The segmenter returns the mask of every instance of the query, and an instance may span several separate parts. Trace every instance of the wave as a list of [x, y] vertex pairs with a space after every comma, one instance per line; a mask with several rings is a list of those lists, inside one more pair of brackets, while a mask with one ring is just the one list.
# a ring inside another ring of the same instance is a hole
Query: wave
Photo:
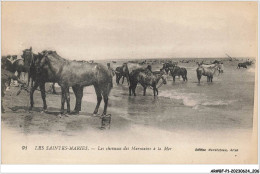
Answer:
[[255, 73], [255, 68], [248, 68], [247, 71], [251, 73]]
[[198, 109], [200, 105], [201, 106], [226, 106], [232, 103], [234, 101], [213, 100], [208, 98], [205, 94], [195, 93], [183, 93], [170, 90], [165, 90], [167, 91], [162, 91], [159, 95], [159, 96], [172, 99], [175, 100], [181, 100], [183, 105], [188, 106], [186, 107], [191, 107], [194, 109]]

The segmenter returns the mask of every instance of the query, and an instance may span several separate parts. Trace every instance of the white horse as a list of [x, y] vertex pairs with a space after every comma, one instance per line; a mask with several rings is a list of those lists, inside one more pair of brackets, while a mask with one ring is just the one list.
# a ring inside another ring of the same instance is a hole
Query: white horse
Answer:
[[207, 82], [212, 82], [213, 78], [213, 76], [218, 69], [219, 73], [221, 73], [222, 72], [223, 74], [223, 64], [216, 64], [218, 63], [214, 64], [206, 65], [202, 64], [198, 64], [198, 68], [196, 69], [197, 75], [197, 77], [200, 84], [200, 80], [202, 75], [207, 76]]

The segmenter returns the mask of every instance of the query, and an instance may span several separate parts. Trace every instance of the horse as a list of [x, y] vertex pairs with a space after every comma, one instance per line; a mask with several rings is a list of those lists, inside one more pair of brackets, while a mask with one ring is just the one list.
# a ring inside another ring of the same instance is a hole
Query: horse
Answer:
[[[39, 53], [39, 57], [34, 63], [36, 70], [36, 80], [35, 84], [32, 89], [33, 92], [38, 86], [40, 86], [42, 94], [44, 106], [43, 105], [44, 109], [47, 109], [45, 98], [45, 90], [44, 88], [45, 82], [56, 82], [60, 85], [62, 93], [61, 98], [61, 109], [60, 113], [63, 114], [64, 112], [64, 105], [66, 100], [67, 106], [67, 113], [70, 113], [70, 100], [69, 87], [72, 87], [74, 92], [76, 96], [76, 101], [75, 110], [77, 111], [80, 109], [78, 104], [81, 104], [81, 100], [83, 95], [83, 87], [93, 85], [97, 96], [97, 103], [93, 114], [97, 114], [103, 95], [104, 105], [104, 109], [102, 115], [106, 115], [108, 102], [108, 97], [112, 87], [112, 77], [110, 73], [107, 68], [100, 64], [96, 63], [82, 63], [75, 61], [71, 61], [63, 58], [56, 53], [56, 51], [44, 51], [41, 53]], [[33, 105], [33, 100], [31, 97], [31, 108]]]
[[219, 73], [222, 72], [223, 72], [223, 64], [213, 64], [209, 65], [197, 64], [200, 66], [196, 69], [198, 81], [200, 84], [200, 80], [202, 75], [207, 76], [207, 82], [212, 82], [213, 78], [213, 76], [218, 69]]
[[158, 95], [158, 89], [156, 86], [161, 78], [164, 81], [161, 83], [165, 84], [167, 83], [166, 80], [165, 73], [162, 71], [161, 70], [159, 74], [155, 72], [154, 73], [147, 69], [144, 69], [140, 68], [131, 72], [130, 77], [129, 95], [130, 96], [132, 95], [132, 91], [135, 97], [136, 95], [135, 90], [137, 86], [138, 82], [139, 83], [142, 85], [143, 89], [143, 94], [145, 97], [146, 93], [146, 88], [150, 86], [151, 88], [152, 86], [153, 90], [154, 96]]
[[177, 63], [167, 62], [168, 63], [163, 63], [163, 68], [162, 66], [161, 70], [165, 70], [166, 74], [168, 74], [170, 70], [170, 68], [173, 68], [176, 64], [177, 66]]
[[120, 80], [123, 76], [122, 85], [124, 82], [125, 77], [127, 80], [128, 86], [129, 84], [129, 73], [127, 67], [127, 65], [126, 67], [124, 63], [122, 66], [117, 67], [115, 72], [116, 74], [116, 82], [118, 85]]
[[128, 80], [130, 83], [129, 79], [130, 73], [137, 69], [144, 69], [148, 67], [151, 69], [151, 65], [146, 65], [148, 66], [144, 65], [141, 65], [137, 63], [132, 63], [132, 61], [128, 61], [128, 63], [123, 63], [121, 70], [123, 72], [121, 72]]
[[23, 55], [29, 53], [33, 52], [32, 51], [32, 47], [29, 48], [31, 49], [27, 49], [23, 50], [23, 54], [22, 56], [21, 54], [22, 59], [18, 58], [17, 60], [17, 56], [13, 56], [14, 61], [13, 62], [13, 67], [16, 72], [17, 70], [18, 75], [17, 76], [19, 79], [22, 72], [27, 73], [28, 73], [28, 86], [29, 84], [30, 79], [29, 76], [30, 64], [32, 60], [32, 57], [30, 56], [24, 57]]
[[247, 68], [247, 64], [245, 62], [243, 63], [238, 63], [237, 69], [238, 67], [240, 70], [240, 67]]
[[[23, 50], [23, 54], [20, 56], [25, 60], [31, 61], [30, 62], [30, 64], [28, 74], [28, 87], [30, 82], [31, 82], [31, 87], [33, 87], [33, 81], [35, 81], [35, 72], [36, 74], [35, 68], [36, 67], [32, 66], [31, 65], [33, 61], [33, 59], [37, 59], [35, 58], [39, 56], [38, 55], [32, 52], [32, 47], [29, 48], [31, 49], [27, 49]], [[51, 87], [53, 95], [54, 94], [56, 94], [55, 86], [55, 82], [53, 83], [52, 83]]]
[[170, 67], [169, 69], [171, 74], [173, 78], [174, 83], [175, 81], [175, 76], [180, 76], [178, 77], [182, 76], [183, 80], [183, 81], [187, 81], [188, 80], [187, 77], [187, 72], [186, 68], [182, 68], [178, 66], [173, 66], [175, 67]]

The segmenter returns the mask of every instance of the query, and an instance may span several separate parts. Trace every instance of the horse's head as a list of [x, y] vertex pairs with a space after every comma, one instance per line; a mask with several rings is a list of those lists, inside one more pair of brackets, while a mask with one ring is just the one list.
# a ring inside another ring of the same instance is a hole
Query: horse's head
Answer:
[[40, 54], [39, 52], [37, 56], [35, 56], [33, 63], [33, 65], [35, 68], [36, 73], [38, 74], [42, 73], [43, 70], [46, 65], [47, 67], [49, 60], [48, 62], [48, 57], [47, 57], [49, 52], [47, 51], [42, 51]]
[[25, 64], [29, 66], [30, 65], [33, 58], [33, 56], [32, 47], [31, 47], [28, 49], [23, 50], [23, 54], [21, 56], [23, 59], [25, 63]]
[[129, 72], [127, 63], [123, 63], [122, 68], [124, 74], [128, 74]]
[[217, 64], [217, 70], [219, 71], [219, 75], [221, 73], [224, 73], [224, 67], [223, 63], [219, 63], [221, 64]]

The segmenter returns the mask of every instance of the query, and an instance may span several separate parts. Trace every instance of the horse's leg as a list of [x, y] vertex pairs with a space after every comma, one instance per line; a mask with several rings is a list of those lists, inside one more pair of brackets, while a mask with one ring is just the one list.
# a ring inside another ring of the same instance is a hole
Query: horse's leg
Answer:
[[75, 107], [73, 111], [73, 113], [78, 114], [79, 112], [79, 86], [77, 85], [73, 86], [72, 87], [73, 91], [75, 95], [76, 100]]
[[45, 83], [40, 83], [40, 87], [41, 95], [43, 102], [43, 110], [45, 113], [47, 109], [46, 98], [45, 87]]
[[52, 90], [53, 92], [51, 93], [56, 94], [57, 94], [55, 88], [55, 81], [52, 85]]
[[213, 76], [211, 76], [211, 83], [213, 80]]
[[61, 87], [61, 109], [60, 113], [63, 114], [64, 112], [65, 96], [65, 91], [66, 93], [65, 89], [66, 90], [62, 85]]
[[132, 89], [132, 85], [130, 83], [129, 90], [129, 96], [131, 96]]
[[129, 77], [127, 74], [126, 77], [128, 85], [129, 87], [130, 82]]
[[83, 95], [83, 89], [85, 88], [81, 87], [80, 87], [78, 91], [79, 95], [79, 100], [78, 98], [79, 102], [79, 106], [78, 107], [79, 111], [81, 111], [81, 106]]
[[83, 94], [83, 87], [81, 87], [77, 85], [75, 86], [72, 87], [72, 88], [74, 92], [76, 99], [75, 107], [73, 113], [78, 114], [79, 112], [80, 110], [81, 112], [81, 105]]
[[76, 99], [75, 107], [73, 113], [78, 114], [79, 112], [80, 110], [81, 112], [81, 105], [83, 94], [83, 87], [81, 87], [77, 85], [78, 86], [73, 86], [72, 88], [74, 92]]
[[134, 91], [134, 96], [136, 96], [136, 91], [137, 83], [136, 83], [133, 89]]
[[144, 89], [143, 94], [144, 97], [146, 94], [146, 88], [148, 87], [144, 86], [143, 89]]
[[117, 86], [119, 83], [119, 76], [120, 75], [116, 74], [116, 80]]
[[124, 82], [124, 78], [126, 77], [122, 76], [123, 77], [122, 81], [122, 85]]
[[198, 83], [200, 84], [201, 75], [198, 73], [197, 74]]
[[103, 116], [105, 116], [107, 111], [108, 99], [109, 91], [111, 90], [108, 89], [108, 85], [104, 85], [106, 86], [102, 87], [102, 94], [104, 102], [104, 109], [102, 115]]
[[175, 83], [175, 75], [173, 75], [173, 80]]
[[33, 97], [34, 91], [38, 88], [39, 84], [38, 82], [35, 82], [34, 85], [30, 91], [30, 103], [31, 107], [30, 105], [29, 110], [31, 110], [32, 109], [34, 104]]
[[28, 84], [27, 86], [29, 87], [31, 76], [29, 72], [28, 73], [27, 85]]
[[153, 86], [153, 91], [155, 97], [156, 95], [156, 88], [157, 87]]
[[99, 87], [96, 85], [94, 85], [95, 90], [97, 97], [97, 104], [93, 114], [97, 114], [98, 112], [99, 107], [102, 99], [101, 91]]
[[69, 87], [66, 87], [65, 92], [65, 98], [67, 105], [67, 112], [69, 115], [70, 111], [70, 100]]

